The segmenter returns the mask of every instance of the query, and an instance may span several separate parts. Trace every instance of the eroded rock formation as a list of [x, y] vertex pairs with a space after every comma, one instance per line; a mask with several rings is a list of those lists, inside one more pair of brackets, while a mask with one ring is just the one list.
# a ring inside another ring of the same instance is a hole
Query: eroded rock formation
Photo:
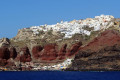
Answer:
[[64, 44], [59, 51], [58, 46], [57, 44], [48, 44], [43, 47], [39, 46], [37, 46], [33, 47], [32, 52], [33, 55], [35, 59], [39, 59], [49, 61], [59, 59], [57, 60], [62, 60], [66, 58], [66, 57], [70, 57], [74, 55], [75, 53], [76, 55], [76, 51], [77, 52], [79, 48], [82, 44], [81, 42], [77, 43], [70, 47], [72, 48], [68, 49], [67, 48], [67, 44]]

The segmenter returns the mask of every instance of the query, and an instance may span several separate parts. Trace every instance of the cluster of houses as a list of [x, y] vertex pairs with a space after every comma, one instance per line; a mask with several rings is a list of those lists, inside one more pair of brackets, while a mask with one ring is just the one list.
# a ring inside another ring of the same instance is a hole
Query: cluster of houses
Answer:
[[72, 59], [66, 59], [65, 61], [61, 63], [57, 63], [53, 65], [48, 63], [46, 66], [44, 63], [37, 63], [27, 62], [23, 64], [21, 64], [21, 67], [23, 71], [26, 70], [31, 70], [35, 71], [42, 70], [64, 70], [72, 63]]
[[88, 18], [84, 20], [74, 20], [70, 22], [64, 21], [66, 22], [60, 21], [62, 22], [52, 25], [47, 25], [47, 24], [39, 26], [33, 26], [29, 28], [33, 31], [34, 36], [35, 34], [39, 34], [39, 31], [47, 31], [49, 30], [58, 31], [64, 34], [65, 34], [64, 38], [71, 38], [73, 34], [74, 35], [76, 33], [90, 35], [91, 33], [91, 31], [85, 30], [84, 27], [88, 26], [89, 28], [93, 28], [92, 32], [93, 31], [103, 30], [108, 28], [112, 26], [114, 24], [112, 23], [114, 22], [110, 21], [114, 19], [114, 17], [110, 15], [102, 15], [98, 16], [95, 16], [95, 18]]

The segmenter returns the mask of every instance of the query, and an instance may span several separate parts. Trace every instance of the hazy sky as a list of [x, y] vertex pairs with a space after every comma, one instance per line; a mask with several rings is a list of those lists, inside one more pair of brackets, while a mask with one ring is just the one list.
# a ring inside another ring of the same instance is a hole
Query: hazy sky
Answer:
[[37, 26], [45, 24], [54, 24], [61, 21], [61, 20], [66, 21], [70, 21], [74, 19], [79, 19], [92, 18], [101, 14], [110, 15], [112, 15], [117, 18], [120, 18], [120, 0], [0, 0], [0, 38], [5, 37], [11, 38], [15, 36], [16, 36], [18, 29], [19, 29], [32, 26]]

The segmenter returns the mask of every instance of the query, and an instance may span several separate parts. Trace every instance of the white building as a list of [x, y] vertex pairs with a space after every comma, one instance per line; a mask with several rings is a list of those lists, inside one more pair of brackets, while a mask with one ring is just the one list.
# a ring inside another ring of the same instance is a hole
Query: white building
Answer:
[[84, 34], [89, 35], [91, 34], [91, 31], [88, 31], [81, 28], [85, 27], [86, 25], [90, 27], [90, 28], [93, 27], [94, 29], [94, 31], [103, 30], [110, 27], [110, 26], [114, 24], [111, 22], [110, 22], [114, 17], [110, 15], [101, 15], [99, 16], [95, 16], [95, 18], [88, 18], [84, 20], [75, 20], [71, 22], [66, 22], [68, 21], [65, 22], [61, 21], [61, 23], [59, 23], [52, 25], [45, 25], [37, 26], [33, 26], [30, 28], [33, 32], [35, 34], [39, 34], [38, 30], [39, 32], [41, 30], [46, 32], [47, 31], [52, 29], [54, 31], [60, 31], [60, 32], [65, 34], [64, 38], [71, 38], [73, 34], [74, 35], [76, 33]]

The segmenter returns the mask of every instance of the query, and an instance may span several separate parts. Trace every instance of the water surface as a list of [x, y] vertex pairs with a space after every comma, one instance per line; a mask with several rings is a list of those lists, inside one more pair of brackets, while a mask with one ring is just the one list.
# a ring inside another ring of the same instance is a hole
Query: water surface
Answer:
[[0, 80], [120, 80], [120, 72], [87, 72], [71, 71], [62, 71], [64, 72], [60, 71], [29, 71], [31, 72], [27, 71], [22, 71], [24, 72], [20, 71], [22, 72], [0, 72]]

